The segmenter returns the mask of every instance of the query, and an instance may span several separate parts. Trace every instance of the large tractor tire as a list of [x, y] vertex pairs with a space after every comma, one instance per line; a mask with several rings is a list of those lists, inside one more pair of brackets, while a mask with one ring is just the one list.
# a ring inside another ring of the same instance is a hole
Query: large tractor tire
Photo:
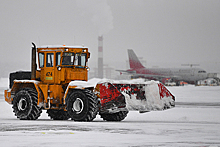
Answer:
[[34, 120], [38, 119], [38, 118], [42, 112], [41, 108], [37, 106], [38, 98], [37, 91], [31, 88], [25, 88], [16, 93], [13, 99], [13, 107], [12, 105], [13, 111], [17, 117], [18, 118], [22, 120]]
[[70, 118], [67, 111], [61, 110], [50, 109], [48, 110], [47, 111], [48, 115], [51, 119], [56, 120], [68, 120]]
[[96, 117], [98, 109], [98, 100], [95, 94], [93, 93], [89, 90], [85, 89], [86, 90], [73, 90], [67, 98], [67, 111], [72, 120], [77, 121], [91, 121]]
[[121, 112], [113, 113], [100, 113], [101, 118], [103, 118], [103, 120], [110, 121], [122, 121], [124, 118], [125, 120], [125, 118], [127, 115], [129, 111], [119, 111]]

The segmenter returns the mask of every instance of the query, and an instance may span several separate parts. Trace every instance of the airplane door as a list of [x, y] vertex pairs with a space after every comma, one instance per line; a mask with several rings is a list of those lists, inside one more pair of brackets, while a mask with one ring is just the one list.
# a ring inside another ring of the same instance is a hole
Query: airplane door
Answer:
[[195, 76], [194, 75], [195, 70], [193, 69], [191, 69], [191, 76]]

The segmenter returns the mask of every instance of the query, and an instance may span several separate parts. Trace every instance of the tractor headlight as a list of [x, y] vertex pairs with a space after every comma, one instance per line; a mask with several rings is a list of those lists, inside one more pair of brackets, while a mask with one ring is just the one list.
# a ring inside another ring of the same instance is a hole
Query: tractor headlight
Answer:
[[61, 67], [59, 66], [57, 66], [57, 70], [60, 71], [61, 69]]

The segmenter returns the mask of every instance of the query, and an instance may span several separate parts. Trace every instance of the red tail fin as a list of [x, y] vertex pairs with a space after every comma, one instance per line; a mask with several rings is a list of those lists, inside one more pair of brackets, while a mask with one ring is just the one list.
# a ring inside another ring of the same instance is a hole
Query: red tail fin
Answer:
[[133, 69], [138, 68], [144, 68], [144, 67], [141, 63], [136, 55], [132, 49], [128, 49], [128, 53], [129, 59], [130, 68], [135, 68]]

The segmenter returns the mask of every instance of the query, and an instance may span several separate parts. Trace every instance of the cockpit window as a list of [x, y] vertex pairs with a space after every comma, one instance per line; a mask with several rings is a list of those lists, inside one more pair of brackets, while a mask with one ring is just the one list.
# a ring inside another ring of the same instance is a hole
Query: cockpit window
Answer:
[[206, 71], [198, 71], [198, 73], [206, 73]]

